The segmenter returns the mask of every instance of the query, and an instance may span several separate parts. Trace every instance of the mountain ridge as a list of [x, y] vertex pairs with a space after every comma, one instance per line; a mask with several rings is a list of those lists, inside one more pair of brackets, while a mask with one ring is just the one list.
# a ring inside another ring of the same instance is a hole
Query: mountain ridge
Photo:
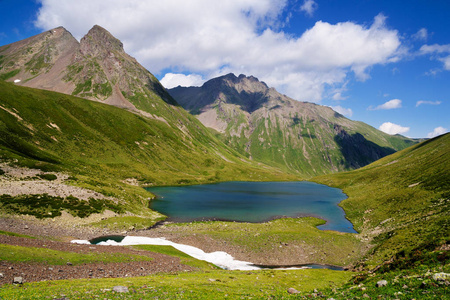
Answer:
[[310, 176], [353, 169], [366, 165], [382, 157], [413, 144], [412, 140], [399, 136], [390, 136], [364, 123], [350, 120], [328, 107], [308, 102], [300, 102], [279, 93], [273, 88], [269, 88], [265, 83], [252, 76], [228, 74], [210, 80], [200, 87], [178, 87], [168, 90], [178, 103], [198, 118], [206, 126], [218, 131], [225, 143], [244, 155], [269, 165], [280, 167], [289, 172]]
[[152, 107], [145, 104], [142, 98], [146, 98], [156, 102], [161, 99], [166, 103], [174, 106], [178, 105], [152, 74], [124, 51], [122, 42], [114, 37], [111, 33], [99, 25], [95, 25], [79, 42], [63, 27], [58, 27], [21, 41], [0, 47], [0, 73], [8, 81], [15, 81], [16, 84], [70, 94], [88, 99], [102, 102], [134, 111], [152, 113]]

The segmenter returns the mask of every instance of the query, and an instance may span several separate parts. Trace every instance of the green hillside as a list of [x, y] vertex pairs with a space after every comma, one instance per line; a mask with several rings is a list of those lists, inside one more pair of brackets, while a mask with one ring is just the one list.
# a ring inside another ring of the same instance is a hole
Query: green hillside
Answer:
[[442, 247], [447, 247], [450, 242], [450, 175], [450, 134], [446, 134], [398, 152], [375, 162], [363, 168], [354, 171], [315, 178], [315, 181], [343, 189], [349, 198], [340, 203], [349, 219], [365, 240], [370, 241], [373, 247], [364, 265], [371, 268], [384, 262], [407, 257], [419, 249], [433, 251]]
[[[263, 168], [246, 160], [224, 146], [212, 136], [208, 132], [200, 123], [179, 108], [174, 108], [174, 112], [180, 111], [179, 123], [171, 123], [150, 118], [115, 107], [59, 93], [16, 86], [10, 83], [0, 82], [0, 162], [7, 162], [13, 165], [39, 169], [46, 172], [64, 172], [71, 174], [66, 183], [91, 189], [104, 195], [116, 197], [122, 201], [126, 210], [142, 213], [147, 211], [148, 200], [152, 195], [137, 185], [165, 185], [203, 183], [231, 180], [276, 180], [291, 179], [275, 169]], [[179, 125], [184, 120], [183, 128]]]

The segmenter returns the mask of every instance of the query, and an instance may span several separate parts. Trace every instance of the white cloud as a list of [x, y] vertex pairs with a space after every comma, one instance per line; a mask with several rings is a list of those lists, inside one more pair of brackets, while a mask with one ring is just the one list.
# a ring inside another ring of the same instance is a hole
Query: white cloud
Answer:
[[450, 44], [444, 45], [435, 44], [431, 45], [424, 45], [420, 48], [420, 52], [423, 54], [438, 53], [449, 53], [450, 51]]
[[348, 108], [346, 108], [339, 106], [331, 106], [332, 109], [337, 112], [345, 116], [350, 117], [354, 114], [353, 113], [352, 109]]
[[446, 133], [449, 131], [446, 128], [442, 127], [438, 127], [434, 129], [433, 132], [428, 133], [427, 137], [430, 138], [432, 138]]
[[194, 86], [201, 86], [205, 81], [202, 77], [201, 75], [191, 74], [187, 75], [181, 74], [168, 73], [161, 79], [161, 83], [164, 87], [169, 89], [174, 87], [181, 86], [185, 87]]
[[428, 32], [426, 28], [421, 28], [417, 33], [413, 35], [413, 38], [417, 40], [426, 41], [428, 38]]
[[438, 60], [444, 63], [444, 69], [448, 71], [450, 71], [450, 55], [442, 58], [439, 58]]
[[389, 101], [388, 101], [385, 103], [374, 108], [370, 106], [368, 109], [369, 110], [387, 110], [400, 108], [402, 107], [401, 103], [403, 102], [399, 99], [393, 99]]
[[312, 16], [313, 14], [317, 9], [318, 8], [318, 4], [313, 0], [304, 0], [303, 4], [300, 8], [300, 10], [305, 12], [308, 16]]
[[430, 105], [439, 105], [443, 102], [439, 101], [428, 101], [420, 100], [416, 102], [416, 107], [417, 107], [423, 104]]
[[388, 134], [393, 135], [398, 134], [402, 134], [408, 132], [410, 129], [410, 127], [405, 127], [389, 122], [384, 122], [378, 129]]
[[[424, 45], [420, 48], [419, 53], [423, 55], [427, 55], [427, 54], [431, 55], [431, 58], [442, 62], [443, 64], [443, 68], [448, 71], [450, 71], [450, 44], [442, 45], [436, 44], [432, 44], [434, 45]], [[431, 74], [435, 73], [435, 72], [431, 71], [430, 70]]]
[[76, 37], [81, 38], [95, 24], [102, 26], [123, 42], [125, 50], [133, 56], [154, 74], [174, 73], [195, 74], [207, 79], [230, 72], [255, 76], [293, 98], [300, 100], [320, 102], [329, 87], [335, 88], [345, 84], [348, 74], [353, 72], [360, 81], [370, 78], [368, 71], [374, 65], [395, 62], [400, 58], [402, 48], [398, 32], [387, 28], [385, 24], [386, 18], [381, 14], [375, 17], [372, 25], [368, 26], [350, 22], [344, 22], [335, 24], [319, 21], [314, 26], [297, 36], [276, 30], [274, 24], [284, 21], [282, 14], [287, 8], [287, 0], [229, 0], [225, 1], [195, 0], [186, 1], [168, 0], [163, 1], [109, 0], [107, 6], [103, 0], [80, 0], [71, 2], [58, 0], [40, 0], [42, 4], [35, 25], [46, 30], [62, 25]]

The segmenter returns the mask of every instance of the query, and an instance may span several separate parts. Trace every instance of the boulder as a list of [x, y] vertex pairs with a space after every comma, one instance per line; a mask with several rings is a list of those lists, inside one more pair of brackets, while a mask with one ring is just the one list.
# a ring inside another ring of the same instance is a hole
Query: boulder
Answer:
[[385, 280], [381, 280], [376, 283], [376, 287], [380, 287], [387, 286], [388, 282]]
[[13, 284], [23, 284], [23, 278], [21, 277], [14, 277], [13, 282]]
[[128, 287], [122, 286], [114, 286], [112, 290], [115, 292], [120, 293], [127, 293], [129, 292]]
[[301, 293], [299, 291], [293, 288], [290, 288], [287, 290], [289, 294], [296, 294]]
[[441, 272], [443, 273], [437, 273], [433, 274], [433, 279], [437, 281], [441, 281], [450, 280], [450, 275], [449, 273], [445, 273]]

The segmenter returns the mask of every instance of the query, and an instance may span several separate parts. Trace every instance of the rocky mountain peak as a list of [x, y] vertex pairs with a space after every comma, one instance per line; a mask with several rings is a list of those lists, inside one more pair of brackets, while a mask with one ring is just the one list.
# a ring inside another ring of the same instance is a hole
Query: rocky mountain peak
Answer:
[[95, 25], [80, 41], [80, 48], [81, 52], [85, 55], [102, 56], [102, 53], [107, 52], [114, 52], [112, 51], [120, 52], [124, 52], [123, 45], [121, 41], [116, 38], [108, 31], [99, 25]]

